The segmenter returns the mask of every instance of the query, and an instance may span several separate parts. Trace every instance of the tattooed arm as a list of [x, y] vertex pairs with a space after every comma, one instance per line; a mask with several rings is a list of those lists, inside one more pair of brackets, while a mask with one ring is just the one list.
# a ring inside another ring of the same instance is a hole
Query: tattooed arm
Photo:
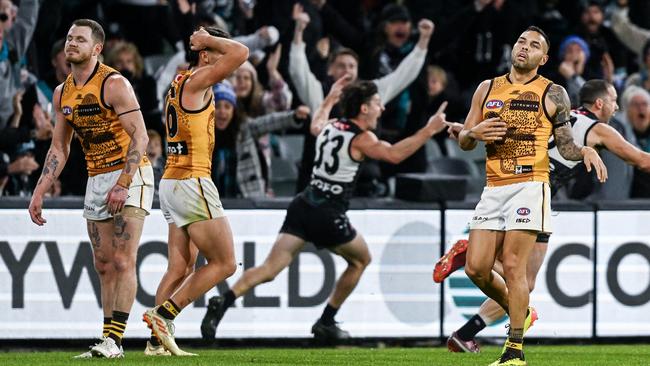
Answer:
[[598, 154], [593, 148], [576, 144], [572, 132], [570, 121], [570, 113], [571, 107], [570, 100], [566, 91], [562, 86], [553, 84], [550, 88], [545, 99], [544, 104], [547, 111], [552, 118], [554, 137], [560, 155], [565, 159], [575, 161], [583, 160], [588, 172], [590, 172], [593, 167], [596, 171], [599, 181], [604, 182], [607, 178], [607, 171], [605, 166]]
[[[573, 138], [570, 122], [570, 114], [571, 106], [569, 97], [565, 89], [561, 85], [553, 84], [550, 88], [546, 96], [545, 105], [549, 107], [549, 113], [552, 117], [551, 123], [554, 125], [554, 137], [560, 154], [564, 159], [575, 161], [583, 159], [583, 154], [580, 150], [584, 147], [576, 144]], [[555, 113], [550, 112], [554, 107]]]
[[62, 84], [55, 89], [53, 97], [56, 114], [56, 121], [49, 151], [46, 157], [42, 172], [34, 190], [30, 203], [29, 208], [30, 217], [35, 224], [42, 226], [46, 221], [42, 216], [42, 203], [44, 194], [49, 191], [51, 186], [62, 171], [69, 155], [70, 143], [73, 131], [66, 121], [61, 111], [60, 103], [62, 88]]
[[119, 117], [120, 122], [131, 139], [127, 152], [126, 161], [123, 171], [115, 185], [107, 195], [108, 209], [111, 214], [117, 214], [123, 207], [127, 197], [132, 178], [138, 168], [145, 153], [148, 142], [148, 138], [144, 121], [136, 96], [131, 85], [124, 77], [115, 75], [109, 78], [105, 84], [105, 99], [108, 105], [112, 106]]

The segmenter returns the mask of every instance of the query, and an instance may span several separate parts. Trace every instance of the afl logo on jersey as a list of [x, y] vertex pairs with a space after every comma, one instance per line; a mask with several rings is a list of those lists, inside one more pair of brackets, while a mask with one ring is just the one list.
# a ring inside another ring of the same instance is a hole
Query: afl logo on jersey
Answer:
[[517, 209], [517, 214], [521, 216], [526, 216], [530, 214], [530, 209], [525, 207], [520, 207], [522, 208]]
[[71, 114], [72, 114], [72, 108], [69, 106], [64, 106], [63, 105], [62, 110], [63, 115], [67, 116]]
[[495, 109], [503, 107], [504, 104], [503, 101], [494, 99], [486, 102], [486, 108], [489, 109]]

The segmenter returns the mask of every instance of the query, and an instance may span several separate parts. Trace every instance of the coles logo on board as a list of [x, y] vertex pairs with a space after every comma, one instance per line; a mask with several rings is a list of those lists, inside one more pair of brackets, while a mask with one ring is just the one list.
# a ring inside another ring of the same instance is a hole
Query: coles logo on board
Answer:
[[518, 209], [517, 210], [517, 214], [521, 216], [525, 216], [529, 215], [531, 211], [530, 210], [529, 208], [522, 207]]
[[486, 102], [486, 108], [489, 109], [495, 109], [503, 107], [504, 103], [504, 102], [500, 100], [493, 99]]

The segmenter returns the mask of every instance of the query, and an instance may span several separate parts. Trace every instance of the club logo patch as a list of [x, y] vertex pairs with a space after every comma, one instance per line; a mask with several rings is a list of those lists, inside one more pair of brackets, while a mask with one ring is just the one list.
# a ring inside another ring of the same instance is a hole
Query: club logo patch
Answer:
[[522, 207], [516, 210], [517, 214], [521, 216], [526, 216], [530, 214], [530, 209], [525, 207]]
[[486, 102], [486, 108], [489, 109], [495, 109], [503, 107], [504, 103], [503, 101], [494, 99]]

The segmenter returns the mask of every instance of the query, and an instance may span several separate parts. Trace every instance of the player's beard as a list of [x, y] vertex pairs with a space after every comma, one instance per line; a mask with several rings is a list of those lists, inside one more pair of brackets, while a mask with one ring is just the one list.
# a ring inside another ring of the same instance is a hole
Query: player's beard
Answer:
[[82, 64], [90, 59], [90, 55], [84, 55], [83, 53], [79, 52], [77, 54], [68, 56], [67, 54], [66, 57], [66, 61], [71, 64], [77, 65]]
[[513, 68], [517, 71], [521, 73], [525, 73], [530, 72], [530, 71], [535, 69], [538, 65], [534, 64], [531, 62], [519, 62], [513, 59], [512, 64]]

